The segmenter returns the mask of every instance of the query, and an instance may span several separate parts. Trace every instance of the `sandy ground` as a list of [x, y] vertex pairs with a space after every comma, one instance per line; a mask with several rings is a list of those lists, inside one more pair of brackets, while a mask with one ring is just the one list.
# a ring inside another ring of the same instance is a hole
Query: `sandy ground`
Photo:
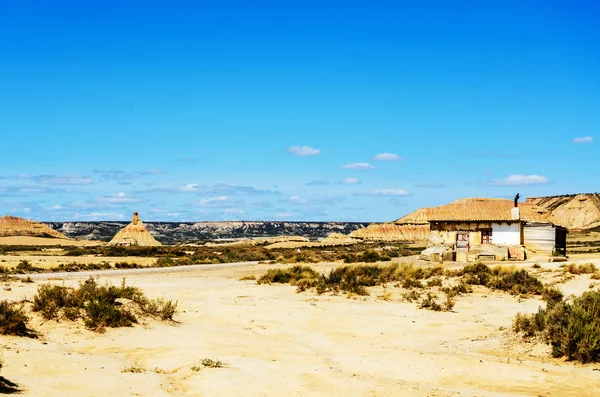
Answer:
[[[393, 293], [389, 301], [378, 299], [384, 289], [372, 287], [370, 296], [357, 298], [296, 292], [290, 285], [258, 285], [253, 281], [239, 281], [242, 276], [259, 275], [278, 265], [247, 265], [199, 267], [185, 272], [156, 273], [140, 272], [127, 274], [127, 282], [143, 289], [148, 296], [179, 299], [178, 325], [152, 321], [132, 328], [106, 330], [105, 334], [96, 334], [70, 322], [43, 322], [34, 314], [32, 324], [43, 336], [39, 339], [1, 337], [1, 343], [5, 364], [0, 375], [21, 387], [25, 396], [388, 396], [599, 396], [600, 365], [582, 365], [551, 358], [547, 346], [520, 342], [509, 329], [516, 312], [534, 312], [541, 303], [539, 299], [523, 299], [481, 288], [468, 296], [458, 297], [454, 312], [434, 312], [417, 309], [415, 303], [400, 302], [401, 289], [387, 288]], [[12, 300], [31, 299], [41, 281], [31, 284], [17, 282], [3, 283], [2, 298]], [[590, 287], [589, 275], [580, 275], [559, 286], [567, 293], [580, 293]], [[202, 358], [222, 360], [227, 367], [193, 371], [189, 367]], [[70, 274], [60, 278], [48, 274], [52, 283], [74, 285], [88, 275]], [[100, 282], [120, 283], [123, 275], [115, 271], [101, 274]], [[120, 372], [131, 365], [141, 365], [146, 371], [140, 374]], [[558, 269], [559, 263], [547, 263], [542, 268]], [[324, 271], [333, 265], [313, 265]]]
[[0, 255], [0, 266], [4, 266], [10, 268], [17, 266], [20, 261], [27, 260], [32, 266], [47, 269], [53, 268], [62, 264], [66, 265], [71, 263], [84, 264], [98, 264], [106, 262], [113, 266], [117, 263], [125, 262], [131, 264], [135, 263], [141, 266], [151, 266], [156, 262], [156, 258], [150, 257], [103, 257], [90, 255], [78, 256], [68, 256], [48, 254], [49, 255], [29, 255], [25, 252], [21, 252], [13, 255]]
[[57, 245], [68, 246], [95, 246], [104, 244], [104, 242], [84, 240], [70, 240], [55, 238], [48, 238], [28, 236], [5, 236], [0, 238], [0, 245], [20, 245], [43, 246]]

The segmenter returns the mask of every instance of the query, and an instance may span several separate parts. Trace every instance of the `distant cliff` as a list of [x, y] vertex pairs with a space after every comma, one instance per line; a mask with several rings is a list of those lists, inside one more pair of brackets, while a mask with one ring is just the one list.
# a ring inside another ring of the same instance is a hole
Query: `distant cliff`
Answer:
[[[243, 238], [286, 236], [303, 236], [309, 238], [323, 238], [332, 233], [349, 234], [354, 231], [366, 227], [370, 223], [350, 222], [296, 222], [274, 221], [225, 221], [221, 222], [144, 222], [148, 231], [160, 242], [166, 244], [171, 244], [188, 241]], [[106, 222], [46, 222], [47, 225], [71, 238], [80, 239], [109, 241], [129, 222]]]
[[596, 193], [589, 193], [587, 194], [579, 194], [529, 198], [525, 201], [534, 203], [542, 209], [551, 213], [551, 221], [556, 224], [566, 227], [571, 230], [582, 230], [600, 227], [600, 194]]
[[45, 224], [36, 222], [32, 220], [27, 220], [22, 218], [10, 216], [0, 217], [0, 237], [7, 236], [25, 236], [48, 237], [64, 239], [68, 237], [49, 227]]

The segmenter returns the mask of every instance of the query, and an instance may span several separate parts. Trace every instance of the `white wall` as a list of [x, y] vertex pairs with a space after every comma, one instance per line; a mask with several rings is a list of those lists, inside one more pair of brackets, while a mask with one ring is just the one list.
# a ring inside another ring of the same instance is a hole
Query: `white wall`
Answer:
[[521, 232], [519, 223], [502, 224], [492, 223], [492, 244], [499, 245], [521, 245]]

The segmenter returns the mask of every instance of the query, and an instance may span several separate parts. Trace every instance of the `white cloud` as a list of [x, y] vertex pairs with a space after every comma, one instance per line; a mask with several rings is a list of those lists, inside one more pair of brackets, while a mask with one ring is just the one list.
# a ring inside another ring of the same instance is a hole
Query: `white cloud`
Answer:
[[240, 214], [240, 215], [245, 213], [244, 210], [243, 210], [239, 208], [227, 208], [223, 210], [224, 213], [229, 214]]
[[445, 188], [445, 185], [440, 183], [421, 183], [413, 185], [418, 188], [441, 189], [440, 188]]
[[275, 217], [278, 218], [289, 218], [294, 216], [294, 214], [286, 212], [277, 212], [276, 214], [275, 212]]
[[291, 153], [297, 156], [315, 156], [320, 154], [320, 149], [316, 149], [309, 146], [292, 146], [287, 150]]
[[[40, 184], [59, 185], [87, 185], [93, 183], [93, 179], [89, 177], [74, 175], [39, 175], [30, 178]], [[24, 176], [18, 176], [25, 179], [30, 177]]]
[[372, 169], [376, 168], [372, 165], [368, 163], [353, 163], [342, 166], [342, 168], [347, 169]]
[[594, 140], [592, 136], [587, 136], [583, 137], [577, 137], [573, 139], [573, 142], [576, 143], [590, 143]]
[[357, 184], [361, 182], [359, 179], [350, 177], [343, 180], [342, 181], [343, 184]]
[[395, 154], [385, 152], [387, 153], [382, 153], [378, 154], [373, 157], [374, 160], [383, 161], [403, 161], [406, 159]]
[[498, 186], [505, 186], [526, 185], [543, 184], [548, 183], [548, 179], [546, 177], [537, 175], [527, 175], [513, 174], [502, 180], [495, 181], [491, 182], [491, 185]]
[[186, 184], [180, 188], [181, 191], [188, 192], [193, 192], [198, 191], [199, 184]]
[[293, 196], [289, 197], [289, 202], [295, 204], [303, 204], [307, 203], [307, 200], [298, 196]]
[[410, 193], [403, 189], [380, 189], [373, 191], [374, 196], [375, 195], [388, 196], [408, 196], [409, 194]]
[[370, 196], [388, 196], [392, 197], [405, 196], [409, 196], [410, 194], [409, 192], [403, 189], [399, 189], [389, 188], [387, 189], [378, 189], [373, 191], [367, 192], [358, 193], [359, 195]]
[[201, 194], [220, 195], [233, 195], [237, 194], [248, 195], [258, 195], [281, 194], [277, 191], [265, 189], [258, 189], [251, 186], [243, 186], [230, 183], [218, 183], [216, 184], [201, 185], [199, 184], [187, 184], [180, 187], [178, 191], [187, 192], [197, 192]]
[[114, 193], [109, 197], [104, 197], [96, 199], [97, 201], [112, 204], [119, 204], [132, 203], [141, 202], [142, 200], [138, 198], [129, 197], [128, 198], [124, 192], [120, 192], [118, 193]]
[[197, 206], [204, 207], [220, 207], [227, 206], [231, 205], [229, 200], [227, 196], [220, 196], [220, 197], [202, 199], [202, 200], [198, 201]]

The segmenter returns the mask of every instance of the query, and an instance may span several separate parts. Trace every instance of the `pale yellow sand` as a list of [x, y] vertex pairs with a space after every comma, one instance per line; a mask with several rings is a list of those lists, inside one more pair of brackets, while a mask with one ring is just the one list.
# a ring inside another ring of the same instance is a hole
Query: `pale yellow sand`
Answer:
[[20, 245], [43, 246], [59, 245], [66, 246], [91, 246], [104, 244], [104, 242], [84, 240], [70, 240], [55, 238], [50, 238], [27, 236], [6, 236], [4, 237], [0, 237], [0, 245]]
[[[258, 285], [253, 281], [238, 281], [241, 276], [260, 274], [277, 265], [256, 265], [248, 267], [207, 269], [181, 273], [128, 275], [128, 283], [142, 288], [148, 296], [178, 299], [180, 312], [176, 317], [180, 324], [172, 325], [152, 321], [145, 326], [109, 330], [101, 336], [67, 322], [33, 323], [43, 336], [40, 340], [12, 337], [1, 337], [5, 363], [1, 376], [24, 387], [24, 396], [386, 396], [598, 396], [599, 365], [581, 365], [550, 358], [544, 345], [521, 344], [508, 329], [516, 312], [534, 312], [540, 303], [539, 299], [522, 300], [506, 294], [476, 289], [474, 294], [458, 298], [454, 313], [418, 310], [415, 304], [399, 302], [399, 289], [387, 288], [393, 292], [390, 302], [377, 299], [383, 288], [373, 288], [369, 297], [354, 299], [338, 296], [298, 293], [289, 285]], [[12, 282], [9, 291], [2, 291], [2, 297], [14, 300], [31, 299], [38, 285]], [[192, 371], [190, 366], [203, 357], [226, 362], [227, 368]], [[589, 275], [581, 275], [564, 286], [570, 294], [588, 289]], [[141, 374], [122, 373], [121, 369], [135, 364], [143, 366], [147, 371]], [[121, 283], [121, 274], [101, 277], [100, 282]], [[50, 281], [59, 284], [76, 285], [76, 279]], [[324, 271], [332, 265], [317, 265]]]

